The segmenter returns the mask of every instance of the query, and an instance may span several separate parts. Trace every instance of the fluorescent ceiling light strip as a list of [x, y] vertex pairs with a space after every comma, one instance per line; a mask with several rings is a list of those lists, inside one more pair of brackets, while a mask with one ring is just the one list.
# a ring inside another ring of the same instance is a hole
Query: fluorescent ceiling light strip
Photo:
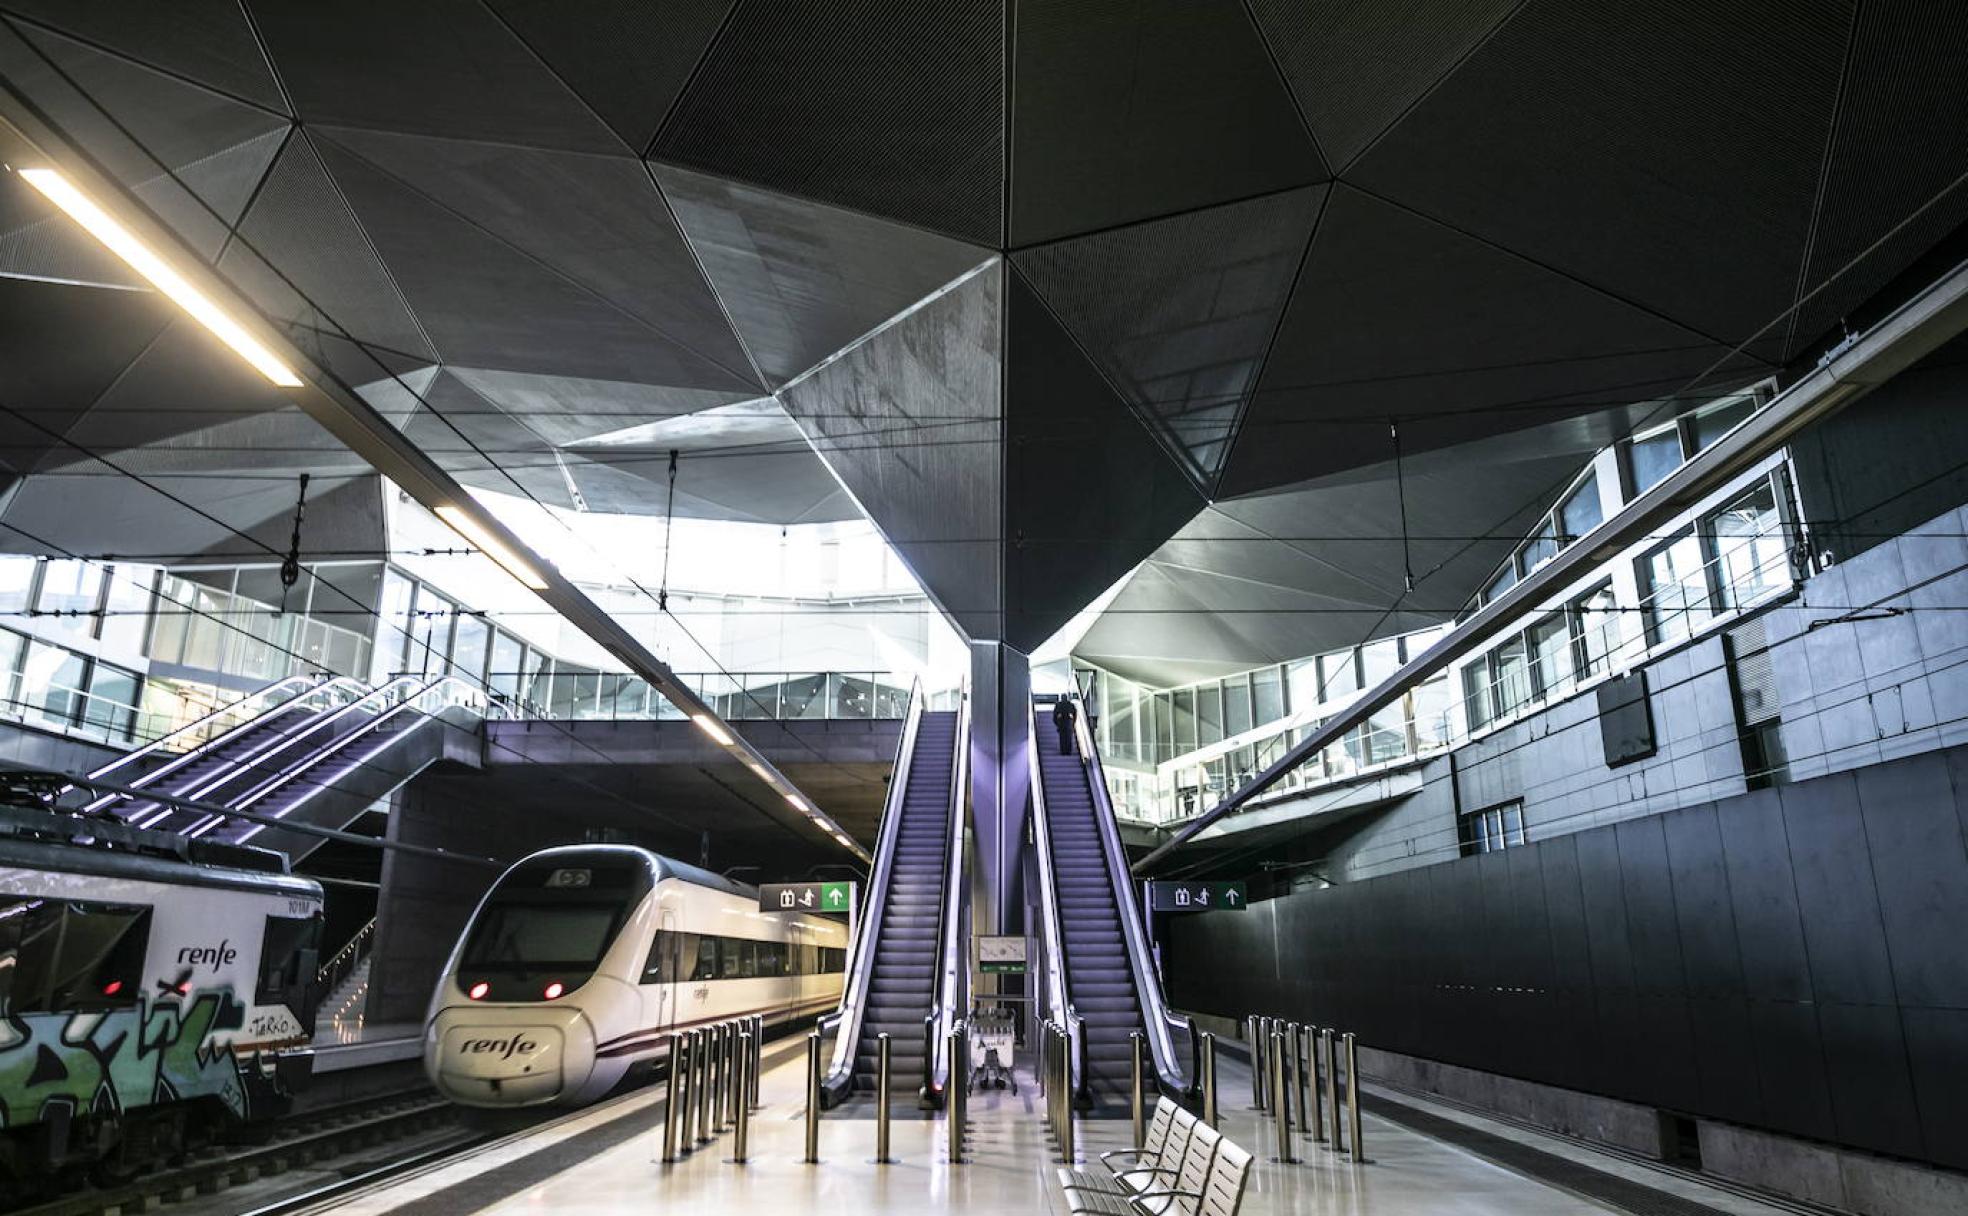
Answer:
[[728, 747], [733, 746], [733, 738], [715, 719], [706, 714], [691, 714], [691, 720], [705, 733], [721, 746]]
[[85, 229], [89, 233], [245, 359], [271, 382], [282, 387], [297, 388], [304, 385], [295, 372], [118, 222], [53, 169], [22, 169], [18, 174]]
[[436, 513], [446, 524], [525, 586], [536, 591], [547, 589], [548, 584], [533, 567], [482, 526], [461, 508], [455, 505], [444, 505], [436, 508]]

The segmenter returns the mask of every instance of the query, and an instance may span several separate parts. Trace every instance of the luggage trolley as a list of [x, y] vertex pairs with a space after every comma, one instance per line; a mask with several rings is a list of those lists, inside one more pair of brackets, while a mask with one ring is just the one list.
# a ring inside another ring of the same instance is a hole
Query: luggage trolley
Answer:
[[1010, 1089], [1013, 1094], [1019, 1093], [1012, 1063], [1015, 1052], [1018, 1016], [1010, 1006], [993, 1002], [974, 1005], [966, 1022], [969, 1042], [969, 1057], [974, 1063], [968, 1081], [968, 1089], [974, 1091], [984, 1088]]

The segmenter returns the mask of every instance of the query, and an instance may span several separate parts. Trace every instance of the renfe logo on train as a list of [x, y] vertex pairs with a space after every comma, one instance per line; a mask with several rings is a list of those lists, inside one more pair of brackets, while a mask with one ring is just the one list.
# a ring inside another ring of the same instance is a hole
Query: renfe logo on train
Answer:
[[228, 940], [222, 940], [215, 946], [195, 946], [182, 948], [178, 951], [177, 959], [180, 964], [192, 967], [209, 966], [214, 972], [237, 961], [238, 953], [237, 948], [231, 947]]
[[540, 1048], [539, 1042], [526, 1038], [522, 1032], [507, 1039], [472, 1039], [461, 1043], [461, 1051], [468, 1054], [497, 1054], [502, 1059], [509, 1059], [516, 1054], [530, 1054]]

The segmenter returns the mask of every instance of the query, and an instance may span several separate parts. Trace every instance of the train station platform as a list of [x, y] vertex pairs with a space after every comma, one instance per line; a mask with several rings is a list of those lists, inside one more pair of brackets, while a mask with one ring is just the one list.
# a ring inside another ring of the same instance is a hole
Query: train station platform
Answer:
[[[768, 1046], [745, 1165], [732, 1163], [733, 1135], [728, 1130], [671, 1165], [661, 1164], [665, 1095], [661, 1083], [499, 1138], [307, 1210], [347, 1216], [587, 1213], [660, 1210], [739, 1216], [778, 1216], [786, 1212], [1067, 1214], [1071, 1211], [1054, 1177], [1059, 1158], [1044, 1117], [1044, 1101], [1030, 1075], [1020, 1077], [1019, 1092], [993, 1091], [972, 1096], [964, 1164], [948, 1163], [945, 1123], [898, 1101], [892, 1132], [892, 1164], [874, 1163], [874, 1117], [826, 1116], [820, 1125], [820, 1164], [804, 1164], [804, 1040], [791, 1037]], [[1363, 1123], [1370, 1163], [1358, 1166], [1295, 1134], [1296, 1164], [1275, 1163], [1275, 1124], [1248, 1107], [1248, 1075], [1235, 1060], [1222, 1061], [1222, 1131], [1258, 1155], [1240, 1210], [1244, 1216], [1338, 1213], [1373, 1216], [1453, 1212], [1463, 1216], [1556, 1216], [1561, 1213], [1639, 1212], [1686, 1216], [1756, 1216], [1794, 1210], [1710, 1185], [1670, 1167], [1630, 1160], [1416, 1099], [1373, 1094]], [[1083, 1160], [1128, 1143], [1129, 1121], [1104, 1119], [1080, 1123], [1078, 1152]]]

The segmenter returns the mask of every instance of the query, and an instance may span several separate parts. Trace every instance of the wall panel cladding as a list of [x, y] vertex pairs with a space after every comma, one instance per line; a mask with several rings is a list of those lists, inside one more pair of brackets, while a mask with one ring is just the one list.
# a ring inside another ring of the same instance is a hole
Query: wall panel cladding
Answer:
[[1959, 747], [1537, 841], [1517, 849], [1281, 897], [1244, 914], [1172, 918], [1166, 935], [1170, 996], [1179, 1007], [1236, 1017], [1260, 1011], [1356, 1031], [1372, 1047], [1962, 1169], [1968, 1158], [1968, 969], [1957, 941], [1968, 912], [1968, 752]]

